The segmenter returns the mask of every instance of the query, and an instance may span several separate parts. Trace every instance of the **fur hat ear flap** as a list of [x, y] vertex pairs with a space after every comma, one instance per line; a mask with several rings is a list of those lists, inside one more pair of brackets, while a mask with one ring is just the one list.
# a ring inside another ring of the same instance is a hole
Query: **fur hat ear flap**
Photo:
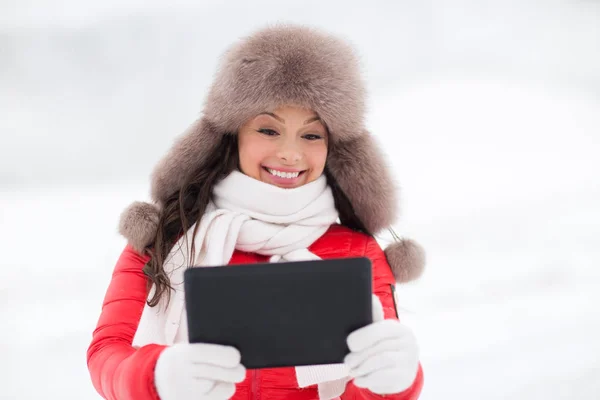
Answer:
[[421, 276], [424, 270], [426, 259], [424, 249], [419, 244], [412, 240], [408, 239], [401, 239], [389, 245], [384, 251], [387, 259], [397, 283], [405, 283], [415, 280]]
[[143, 253], [145, 248], [154, 241], [157, 231], [160, 214], [160, 208], [154, 204], [143, 202], [134, 202], [123, 211], [121, 215], [118, 229], [120, 234], [125, 237], [130, 245], [139, 253]]

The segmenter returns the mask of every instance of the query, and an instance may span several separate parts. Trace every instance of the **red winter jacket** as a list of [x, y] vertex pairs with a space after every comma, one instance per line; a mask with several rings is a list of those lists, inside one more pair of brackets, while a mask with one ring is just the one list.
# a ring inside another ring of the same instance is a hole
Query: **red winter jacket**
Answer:
[[[154, 367], [161, 352], [166, 346], [152, 344], [136, 349], [131, 346], [148, 294], [146, 277], [141, 270], [149, 259], [127, 246], [118, 260], [104, 300], [101, 314], [87, 353], [88, 366], [94, 386], [100, 395], [109, 400], [160, 400], [154, 385]], [[323, 259], [366, 256], [372, 261], [374, 293], [380, 297], [386, 319], [397, 319], [392, 290], [395, 280], [382, 250], [374, 239], [339, 225], [334, 225], [308, 249]], [[237, 385], [233, 399], [298, 400], [318, 399], [317, 384], [303, 389], [298, 388], [294, 367], [247, 371], [246, 379]], [[354, 386], [353, 381], [349, 382], [341, 399], [375, 399], [414, 400], [418, 398], [423, 384], [423, 374], [420, 366], [418, 375], [410, 388], [399, 394], [380, 396], [365, 389]], [[229, 264], [247, 264], [268, 261], [266, 256], [236, 251]]]

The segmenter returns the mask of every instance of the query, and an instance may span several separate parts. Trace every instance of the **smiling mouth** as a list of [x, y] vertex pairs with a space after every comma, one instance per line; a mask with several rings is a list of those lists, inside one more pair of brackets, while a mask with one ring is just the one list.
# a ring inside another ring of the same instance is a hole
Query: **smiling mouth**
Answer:
[[273, 169], [265, 167], [263, 167], [264, 170], [268, 172], [272, 176], [284, 179], [293, 179], [297, 178], [307, 171], [303, 170], [305, 171], [288, 172], [280, 171]]

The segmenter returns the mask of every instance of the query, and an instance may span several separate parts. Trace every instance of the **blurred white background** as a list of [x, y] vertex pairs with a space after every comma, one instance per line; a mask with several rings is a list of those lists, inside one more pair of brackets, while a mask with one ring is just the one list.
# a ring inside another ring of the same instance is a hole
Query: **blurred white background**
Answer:
[[176, 137], [198, 116], [220, 55], [231, 42], [270, 22], [298, 22], [326, 29], [353, 42], [361, 56], [370, 92], [368, 124], [386, 150], [402, 189], [399, 234], [418, 240], [428, 252], [427, 271], [419, 281], [397, 287], [403, 319], [418, 332], [426, 381], [421, 399], [600, 399], [600, 136], [600, 2], [591, 0], [479, 0], [282, 2], [257, 0], [253, 2], [113, 0], [7, 0], [0, 2], [0, 300], [1, 399], [97, 399], [86, 369], [85, 355], [114, 264], [125, 242], [115, 231], [120, 213], [131, 201], [148, 199], [150, 170]]

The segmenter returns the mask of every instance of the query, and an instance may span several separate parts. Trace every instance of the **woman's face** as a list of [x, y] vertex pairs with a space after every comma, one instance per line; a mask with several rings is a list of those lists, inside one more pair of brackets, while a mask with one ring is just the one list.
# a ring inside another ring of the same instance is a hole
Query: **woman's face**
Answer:
[[320, 177], [323, 172], [327, 156], [328, 140], [328, 133], [325, 126], [316, 113], [310, 110], [292, 106], [283, 106], [273, 111], [260, 114], [246, 122], [240, 129], [238, 134], [239, 159], [241, 172], [255, 179], [283, 188], [293, 188], [301, 186], [313, 181]]

